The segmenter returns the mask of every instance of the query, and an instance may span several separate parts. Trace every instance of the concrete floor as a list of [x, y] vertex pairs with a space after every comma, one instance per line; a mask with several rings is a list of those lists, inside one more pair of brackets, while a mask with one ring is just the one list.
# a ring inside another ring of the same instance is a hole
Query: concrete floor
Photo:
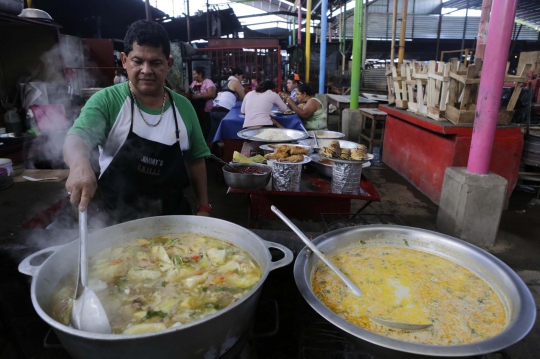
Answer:
[[[522, 191], [518, 188], [514, 192], [509, 203], [509, 207], [502, 215], [499, 233], [494, 247], [485, 249], [509, 265], [526, 282], [534, 297], [538, 308], [540, 304], [540, 222], [540, 204], [534, 206], [531, 201], [536, 195]], [[384, 165], [380, 167], [370, 167], [364, 170], [364, 174], [381, 195], [381, 202], [372, 204], [364, 213], [381, 214], [394, 214], [407, 226], [422, 228], [436, 231], [436, 221], [438, 206], [393, 170]], [[213, 163], [208, 163], [209, 171], [209, 196], [214, 209], [213, 216], [236, 223], [243, 226], [247, 226], [247, 195], [226, 194], [227, 188], [218, 175], [218, 170]], [[540, 358], [540, 322], [537, 317], [536, 324], [528, 336], [502, 353], [494, 354], [492, 358], [517, 359]], [[308, 221], [303, 222], [293, 221], [305, 232], [322, 232], [325, 227], [324, 223]], [[289, 230], [280, 220], [260, 221], [260, 229], [277, 230]], [[354, 212], [362, 205], [362, 201], [353, 201], [350, 212]], [[331, 124], [330, 129], [335, 130], [335, 115]]]

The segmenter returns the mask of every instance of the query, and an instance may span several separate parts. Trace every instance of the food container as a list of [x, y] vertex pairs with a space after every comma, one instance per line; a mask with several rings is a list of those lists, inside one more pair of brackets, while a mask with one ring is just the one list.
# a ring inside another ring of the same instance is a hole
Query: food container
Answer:
[[228, 171], [226, 166], [222, 168], [225, 181], [228, 187], [239, 189], [262, 189], [266, 187], [271, 177], [272, 171], [272, 167], [267, 165], [254, 163], [231, 163], [230, 166], [235, 168], [255, 167], [265, 172], [261, 174], [255, 173], [236, 173]]
[[362, 163], [350, 163], [340, 162], [334, 161], [334, 166], [333, 164], [332, 170], [331, 193], [344, 194], [351, 194], [358, 195], [360, 186], [360, 182], [362, 170]]
[[[141, 219], [124, 223], [96, 231], [88, 235], [88, 253], [91, 257], [102, 250], [129, 240], [178, 233], [198, 233], [227, 241], [247, 251], [261, 265], [262, 277], [259, 283], [245, 296], [232, 305], [206, 317], [184, 325], [155, 332], [128, 335], [100, 334], [85, 332], [61, 324], [50, 317], [48, 311], [51, 295], [57, 284], [66, 274], [77, 270], [79, 245], [80, 241], [76, 240], [66, 245], [51, 247], [37, 252], [23, 260], [19, 266], [19, 272], [32, 276], [31, 297], [34, 308], [40, 317], [54, 330], [64, 347], [74, 359], [107, 359], [128, 358], [132, 359], [201, 358], [216, 358], [221, 356], [235, 344], [241, 336], [245, 335], [252, 321], [262, 286], [270, 271], [284, 266], [292, 262], [293, 256], [292, 252], [284, 246], [262, 240], [252, 232], [235, 224], [214, 218], [194, 216], [162, 216]], [[269, 248], [276, 248], [284, 253], [284, 258], [273, 263]], [[47, 253], [53, 253], [39, 266], [32, 265], [34, 259]]]
[[279, 191], [284, 191], [299, 192], [300, 190], [301, 173], [302, 169], [302, 164], [298, 163], [282, 162], [274, 161], [272, 167], [272, 181], [273, 189]]
[[[327, 177], [332, 178], [333, 174], [333, 168], [334, 166], [332, 161], [332, 164], [328, 164], [320, 162], [320, 156], [317, 154], [313, 154], [309, 157], [311, 157], [312, 162], [317, 170], [320, 174]], [[362, 168], [365, 168], [371, 166], [371, 164], [368, 160], [368, 162], [362, 164]], [[326, 159], [330, 162], [331, 160]]]
[[536, 315], [536, 305], [528, 288], [514, 271], [496, 257], [473, 245], [462, 240], [431, 231], [409, 227], [388, 225], [372, 225], [337, 230], [319, 236], [312, 241], [323, 253], [328, 254], [354, 245], [404, 247], [434, 254], [457, 263], [473, 272], [489, 284], [499, 296], [505, 308], [507, 316], [507, 324], [505, 330], [494, 337], [478, 342], [470, 344], [446, 346], [429, 345], [406, 342], [379, 335], [361, 328], [347, 321], [330, 310], [316, 297], [311, 288], [312, 279], [315, 271], [322, 262], [305, 247], [299, 254], [294, 265], [294, 275], [297, 286], [307, 302], [324, 318], [341, 330], [360, 346], [374, 352], [377, 357], [394, 358], [416, 358], [422, 354], [422, 358], [437, 357], [475, 357], [504, 349], [521, 340], [534, 326]]

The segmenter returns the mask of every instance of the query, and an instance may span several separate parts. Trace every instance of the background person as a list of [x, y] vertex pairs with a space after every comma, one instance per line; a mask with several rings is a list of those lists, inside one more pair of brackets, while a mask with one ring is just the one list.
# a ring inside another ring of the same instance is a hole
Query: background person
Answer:
[[190, 86], [192, 92], [191, 99], [193, 105], [196, 111], [200, 121], [204, 136], [207, 137], [210, 130], [210, 113], [213, 106], [213, 101], [216, 97], [217, 93], [216, 87], [212, 80], [205, 77], [205, 67], [196, 67], [192, 73], [194, 80]]
[[[170, 43], [165, 29], [155, 22], [142, 20], [133, 23], [127, 32], [124, 42], [124, 51], [121, 55], [122, 63], [130, 81], [103, 89], [92, 96], [83, 108], [79, 117], [69, 131], [64, 144], [64, 159], [71, 170], [65, 186], [71, 194], [71, 202], [82, 211], [86, 208], [98, 189], [100, 193], [98, 204], [99, 212], [104, 214], [109, 225], [135, 219], [158, 215], [193, 214], [183, 192], [191, 183], [198, 202], [197, 215], [208, 216], [210, 211], [208, 200], [206, 168], [204, 158], [209, 155], [194, 109], [188, 100], [164, 87], [165, 79], [175, 60], [170, 56]], [[97, 146], [100, 150], [100, 174], [97, 180], [88, 160], [90, 153]]]
[[244, 88], [241, 82], [243, 77], [243, 70], [239, 68], [234, 68], [231, 75], [228, 79], [227, 83], [217, 95], [217, 96], [213, 101], [213, 106], [210, 115], [210, 120], [211, 124], [209, 134], [207, 138], [207, 144], [210, 146], [222, 120], [235, 105], [238, 100], [243, 100], [245, 96]]
[[294, 101], [296, 105], [300, 104], [298, 100], [297, 99], [297, 86], [301, 83], [299, 75], [293, 73], [288, 76], [286, 88], [287, 88], [288, 94], [280, 94], [282, 98], [284, 101], [289, 97]]
[[304, 105], [302, 109], [295, 103], [291, 97], [287, 98], [285, 102], [301, 119], [306, 130], [327, 130], [327, 117], [326, 110], [320, 100], [314, 97], [314, 92], [310, 85], [306, 84], [299, 84], [296, 89], [297, 100]]
[[259, 83], [254, 91], [249, 92], [245, 97], [241, 109], [241, 113], [245, 114], [245, 118], [243, 128], [253, 127], [272, 126], [274, 125], [278, 127], [283, 128], [279, 123], [270, 116], [273, 106], [277, 106], [278, 109], [283, 112], [288, 110], [287, 106], [283, 102], [278, 94], [272, 91], [276, 86], [271, 80], [266, 80]]

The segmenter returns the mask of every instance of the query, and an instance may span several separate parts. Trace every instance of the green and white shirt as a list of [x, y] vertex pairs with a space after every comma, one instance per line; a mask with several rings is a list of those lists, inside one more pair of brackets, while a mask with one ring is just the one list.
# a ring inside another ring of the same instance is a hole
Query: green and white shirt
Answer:
[[[127, 82], [102, 89], [93, 95], [82, 109], [81, 113], [68, 133], [79, 136], [85, 140], [92, 148], [99, 147], [100, 155], [99, 159], [100, 171], [100, 177], [105, 171], [112, 160], [124, 143], [129, 133], [131, 122], [131, 108], [129, 87]], [[189, 100], [171, 91], [175, 105], [175, 110], [177, 115], [180, 143], [186, 163], [209, 155], [210, 153], [203, 136], [197, 116]], [[148, 140], [168, 145], [174, 144], [176, 140], [173, 109], [169, 100], [165, 106], [163, 117], [159, 125], [152, 127], [145, 123], [136, 107], [133, 112], [133, 132], [139, 136]], [[161, 109], [150, 109], [139, 103], [140, 108], [147, 122], [155, 123], [160, 119]]]

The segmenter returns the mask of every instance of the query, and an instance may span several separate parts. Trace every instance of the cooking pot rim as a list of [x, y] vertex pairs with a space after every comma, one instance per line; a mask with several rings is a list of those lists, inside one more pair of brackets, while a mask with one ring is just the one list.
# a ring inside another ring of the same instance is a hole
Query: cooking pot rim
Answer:
[[[36, 292], [36, 288], [40, 272], [58, 253], [70, 246], [78, 246], [78, 238], [64, 245], [56, 246], [49, 249], [55, 252], [47, 258], [32, 275], [31, 292], [31, 298], [34, 308], [41, 318], [55, 329], [73, 335], [85, 338], [110, 341], [111, 340], [117, 341], [148, 338], [154, 336], [170, 334], [174, 332], [184, 330], [204, 323], [242, 304], [259, 290], [268, 276], [270, 271], [281, 267], [290, 264], [293, 258], [292, 252], [284, 246], [276, 243], [264, 240], [251, 231], [234, 223], [215, 218], [191, 216], [162, 216], [158, 217], [150, 217], [123, 223], [101, 229], [88, 235], [95, 236], [99, 231], [119, 226], [124, 226], [128, 223], [139, 221], [151, 221], [151, 219], [166, 219], [170, 217], [178, 218], [183, 217], [194, 219], [197, 221], [202, 219], [222, 222], [228, 225], [233, 225], [239, 230], [254, 239], [258, 239], [265, 249], [267, 260], [267, 264], [260, 281], [243, 297], [231, 305], [217, 312], [183, 325], [152, 332], [137, 334], [106, 334], [92, 333], [78, 330], [60, 323], [55, 320], [42, 308], [37, 299]], [[272, 257], [268, 248], [275, 248], [284, 252], [284, 258], [272, 263]], [[37, 252], [27, 258], [23, 262], [36, 255]], [[41, 253], [45, 252], [48, 249], [43, 249]], [[251, 254], [248, 249], [242, 248]]]
[[415, 354], [445, 357], [471, 356], [489, 353], [504, 349], [524, 338], [532, 328], [535, 322], [536, 314], [536, 306], [531, 293], [521, 279], [514, 271], [498, 258], [480, 248], [460, 239], [432, 231], [407, 226], [389, 225], [368, 225], [341, 229], [326, 233], [314, 239], [313, 243], [318, 246], [325, 241], [332, 241], [341, 234], [353, 231], [364, 232], [384, 230], [391, 232], [408, 231], [435, 236], [442, 241], [453, 242], [484, 257], [504, 272], [516, 288], [520, 298], [520, 302], [516, 309], [518, 313], [513, 321], [509, 322], [504, 330], [496, 336], [476, 343], [444, 346], [420, 344], [402, 341], [377, 334], [356, 326], [333, 312], [322, 303], [312, 291], [309, 275], [308, 260], [311, 254], [308, 248], [304, 247], [299, 253], [294, 265], [294, 275], [297, 286], [304, 298], [316, 312], [338, 328], [359, 339], [390, 349]]

